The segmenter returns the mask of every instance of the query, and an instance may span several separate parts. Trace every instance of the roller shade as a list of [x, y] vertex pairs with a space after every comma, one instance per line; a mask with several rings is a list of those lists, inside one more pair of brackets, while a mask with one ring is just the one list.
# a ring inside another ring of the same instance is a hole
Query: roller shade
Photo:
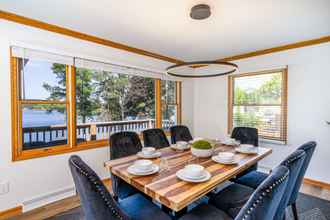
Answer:
[[74, 63], [74, 58], [69, 56], [60, 55], [58, 54], [52, 53], [36, 50], [19, 47], [14, 46], [11, 48], [12, 54], [12, 56], [15, 57], [25, 59], [31, 59], [44, 61], [48, 62], [64, 64], [69, 65], [73, 65]]
[[145, 77], [161, 79], [164, 80], [179, 81], [181, 80], [175, 77], [172, 77], [164, 73], [153, 71], [146, 70], [138, 68], [126, 66], [119, 65], [91, 60], [80, 58], [75, 58], [74, 65], [79, 68], [83, 68], [96, 70], [105, 71], [111, 73], [123, 74], [130, 75], [135, 75]]
[[164, 80], [177, 81], [181, 81], [181, 78], [173, 77], [168, 75], [164, 72], [158, 71], [154, 71], [146, 70], [142, 68], [133, 67], [122, 65], [113, 64], [109, 62], [104, 62], [77, 57], [62, 55], [54, 53], [47, 52], [39, 50], [25, 48], [17, 46], [12, 46], [11, 49], [13, 58], [14, 57], [25, 59], [31, 59], [63, 64], [70, 65], [80, 68], [84, 68], [96, 70], [105, 71], [111, 73], [142, 76], [143, 77], [155, 78]]

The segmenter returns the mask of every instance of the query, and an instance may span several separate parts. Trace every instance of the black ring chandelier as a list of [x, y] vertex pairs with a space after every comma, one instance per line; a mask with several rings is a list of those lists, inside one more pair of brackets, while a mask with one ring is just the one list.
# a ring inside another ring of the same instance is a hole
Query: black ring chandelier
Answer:
[[221, 76], [233, 73], [238, 69], [237, 65], [233, 63], [222, 61], [198, 61], [194, 62], [187, 62], [180, 64], [173, 65], [167, 68], [166, 70], [169, 75], [177, 77], [194, 78], [212, 77]]

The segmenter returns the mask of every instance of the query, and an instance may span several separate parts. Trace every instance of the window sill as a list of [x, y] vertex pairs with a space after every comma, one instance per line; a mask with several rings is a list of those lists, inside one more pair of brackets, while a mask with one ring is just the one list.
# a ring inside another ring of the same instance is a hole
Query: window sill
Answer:
[[[66, 145], [51, 147], [39, 149], [27, 150], [23, 151], [18, 155], [14, 155], [13, 153], [13, 157], [12, 162], [31, 159], [44, 157], [69, 153], [80, 151], [93, 149], [97, 148], [108, 147], [109, 145], [109, 140], [105, 139], [103, 140], [99, 140], [84, 142], [79, 143], [76, 145], [72, 147]], [[170, 136], [170, 132], [166, 131], [165, 132], [166, 136]], [[140, 132], [139, 136], [141, 140], [143, 139], [142, 135]]]
[[104, 147], [107, 147], [109, 144], [108, 140], [96, 140], [98, 141], [93, 141], [80, 143], [75, 146], [71, 147], [67, 145], [59, 146], [52, 147], [39, 149], [29, 150], [22, 151], [20, 155], [13, 155], [13, 161], [19, 161], [37, 158], [45, 157], [49, 156], [62, 154], [69, 153], [86, 150]]

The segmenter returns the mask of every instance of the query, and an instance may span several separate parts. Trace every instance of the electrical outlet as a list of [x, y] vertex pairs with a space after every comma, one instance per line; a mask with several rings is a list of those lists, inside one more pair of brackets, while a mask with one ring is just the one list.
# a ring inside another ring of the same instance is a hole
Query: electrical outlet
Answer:
[[9, 193], [9, 181], [1, 181], [0, 184], [0, 195], [6, 194]]

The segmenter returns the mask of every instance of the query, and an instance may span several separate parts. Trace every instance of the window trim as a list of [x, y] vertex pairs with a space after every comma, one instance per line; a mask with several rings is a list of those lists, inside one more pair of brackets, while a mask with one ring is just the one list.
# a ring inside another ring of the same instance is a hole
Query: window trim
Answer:
[[[23, 100], [20, 100], [20, 74], [17, 67], [18, 63], [18, 58], [12, 56], [11, 49], [10, 51], [10, 63], [11, 97], [11, 101], [12, 147], [12, 161], [17, 161], [67, 153], [103, 147], [107, 147], [109, 144], [109, 139], [99, 140], [94, 140], [80, 143], [76, 143], [76, 91], [75, 84], [76, 82], [75, 67], [66, 65], [67, 74], [66, 75], [66, 101]], [[66, 104], [67, 118], [67, 144], [47, 147], [39, 149], [26, 150], [22, 151], [22, 121], [21, 104], [46, 104], [44, 103]], [[155, 126], [157, 128], [162, 128], [161, 87], [161, 79], [155, 79], [155, 109], [156, 114], [155, 119], [156, 119]], [[183, 83], [176, 81], [176, 94], [177, 116], [177, 124], [181, 124], [181, 87]], [[164, 132], [168, 135], [169, 135], [169, 132]], [[139, 135], [141, 139], [143, 137]]]
[[[278, 141], [282, 142], [286, 144], [287, 142], [287, 116], [288, 84], [288, 70], [287, 66], [286, 68], [281, 68], [262, 71], [255, 72], [251, 72], [239, 74], [229, 75], [228, 78], [228, 112], [227, 131], [230, 135], [233, 128], [233, 118], [234, 96], [234, 80], [241, 77], [261, 75], [281, 72], [282, 76], [282, 83], [281, 104], [278, 106], [281, 106], [281, 125], [282, 123], [281, 129], [282, 129], [280, 138], [275, 138], [264, 136], [259, 136], [263, 139], [268, 140]], [[270, 105], [273, 106], [275, 105]]]

